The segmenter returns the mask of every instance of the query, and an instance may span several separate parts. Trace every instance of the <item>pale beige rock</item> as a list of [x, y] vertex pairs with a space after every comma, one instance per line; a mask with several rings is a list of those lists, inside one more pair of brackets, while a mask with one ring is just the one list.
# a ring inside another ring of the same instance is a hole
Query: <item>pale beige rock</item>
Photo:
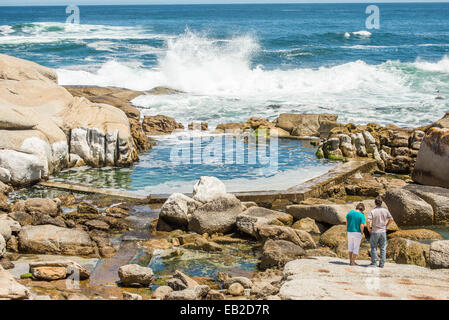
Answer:
[[95, 246], [89, 236], [84, 230], [78, 229], [68, 229], [59, 227], [52, 225], [40, 225], [38, 226], [24, 226], [20, 232], [18, 237], [19, 241], [19, 248], [21, 252], [34, 253], [38, 253], [49, 254], [47, 253], [70, 255], [89, 255], [94, 253]]
[[31, 295], [30, 291], [24, 286], [18, 283], [9, 272], [5, 270], [0, 265], [0, 301], [5, 299], [9, 300], [22, 299], [30, 299]]
[[449, 300], [449, 285], [447, 281], [449, 270], [432, 270], [417, 266], [386, 263], [384, 269], [374, 268], [368, 268], [370, 261], [359, 262], [360, 266], [350, 267], [347, 260], [329, 257], [315, 257], [317, 258], [295, 260], [287, 263], [284, 269], [284, 276], [286, 280], [281, 287], [279, 295], [282, 299], [291, 300], [353, 300], [392, 299], [396, 300], [403, 299], [423, 300], [440, 299]]
[[436, 127], [431, 129], [430, 128], [422, 142], [420, 148], [412, 175], [414, 181], [421, 184], [449, 188], [449, 129], [441, 129]]

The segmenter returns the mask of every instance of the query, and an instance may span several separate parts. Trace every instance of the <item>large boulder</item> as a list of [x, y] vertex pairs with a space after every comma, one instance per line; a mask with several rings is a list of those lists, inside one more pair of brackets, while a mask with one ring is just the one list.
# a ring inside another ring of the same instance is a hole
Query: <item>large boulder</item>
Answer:
[[258, 237], [258, 228], [263, 225], [291, 225], [293, 218], [291, 215], [281, 212], [268, 209], [261, 207], [253, 206], [244, 211], [242, 214], [237, 217], [236, 222], [237, 228], [242, 232], [250, 235], [256, 238]]
[[0, 300], [5, 300], [5, 299], [9, 300], [30, 299], [31, 295], [30, 291], [24, 286], [18, 283], [8, 271], [4, 270], [2, 266], [0, 266]]
[[151, 268], [143, 267], [136, 264], [125, 265], [120, 267], [118, 271], [119, 278], [122, 285], [130, 285], [132, 286], [137, 285], [144, 286], [148, 286], [152, 283], [154, 275]]
[[433, 269], [438, 269], [442, 268], [449, 269], [449, 240], [445, 240], [441, 241], [435, 241], [431, 243], [430, 248], [430, 267]]
[[179, 193], [174, 193], [168, 198], [161, 208], [159, 218], [164, 220], [167, 223], [172, 226], [187, 226], [190, 216], [196, 209], [203, 204], [183, 194]]
[[343, 244], [347, 244], [347, 236], [346, 225], [335, 225], [322, 234], [320, 238], [320, 243], [331, 248], [336, 248]]
[[223, 182], [221, 182], [218, 178], [214, 177], [206, 176], [202, 176], [200, 180], [195, 183], [193, 190], [193, 199], [200, 202], [204, 203], [209, 202], [226, 195], [226, 187]]
[[188, 225], [189, 230], [200, 234], [207, 233], [211, 234], [214, 233], [225, 233], [231, 231], [235, 226], [237, 216], [242, 213], [245, 208], [235, 196], [227, 193], [226, 195], [216, 199], [203, 205], [193, 212]]
[[180, 123], [179, 123], [173, 118], [168, 116], [160, 115], [154, 116], [145, 116], [143, 120], [142, 125], [143, 129], [147, 135], [160, 135], [171, 134], [174, 130], [179, 129], [184, 129], [184, 126]]
[[314, 234], [321, 234], [320, 228], [319, 227], [314, 220], [308, 217], [307, 218], [303, 218], [295, 222], [292, 227], [293, 228], [298, 230], [302, 230], [309, 233]]
[[421, 144], [414, 169], [412, 175], [414, 181], [421, 184], [449, 188], [449, 129], [442, 129], [435, 127], [429, 129]]
[[68, 229], [59, 227], [52, 225], [41, 225], [37, 226], [24, 226], [20, 232], [18, 237], [19, 243], [19, 248], [21, 252], [31, 253], [52, 254], [75, 255], [80, 255], [84, 256], [93, 254], [95, 251], [95, 244], [84, 230], [78, 229]]
[[434, 215], [434, 224], [449, 224], [449, 189], [439, 187], [418, 185], [414, 184], [410, 184], [402, 188], [415, 194], [431, 205], [433, 209]]
[[429, 256], [430, 246], [425, 244], [420, 243], [412, 240], [400, 238], [395, 238], [388, 241], [387, 250], [387, 258], [394, 260], [397, 264], [411, 264], [425, 267], [429, 267]]
[[[322, 222], [333, 225], [344, 224], [346, 223], [346, 216], [349, 211], [355, 209], [355, 204], [329, 204], [311, 205], [301, 204], [299, 205], [291, 205], [286, 207], [286, 212], [292, 215], [297, 220], [305, 218], [311, 218], [318, 222]], [[369, 209], [368, 205], [374, 208], [374, 204], [368, 203], [368, 202], [364, 205]]]
[[263, 247], [262, 257], [261, 258], [260, 267], [262, 270], [273, 267], [282, 267], [288, 262], [300, 258], [306, 254], [304, 249], [297, 245], [292, 242], [283, 240], [274, 240], [269, 239], [265, 243]]
[[57, 75], [49, 69], [21, 59], [0, 55], [0, 103], [2, 107], [2, 118], [0, 122], [0, 167], [2, 179], [14, 185], [25, 185], [36, 182], [52, 173], [72, 165], [90, 164], [94, 166], [117, 165], [129, 165], [138, 158], [131, 135], [129, 121], [123, 111], [110, 105], [93, 103], [84, 98], [74, 97], [65, 89], [57, 85]]
[[277, 127], [281, 128], [285, 130], [294, 136], [320, 136], [320, 131], [325, 131], [329, 132], [329, 123], [335, 123], [334, 127], [335, 126], [339, 126], [336, 123], [338, 116], [333, 114], [281, 114], [275, 121]]
[[299, 230], [288, 227], [283, 226], [263, 225], [258, 228], [259, 237], [264, 240], [270, 239], [275, 240], [282, 240], [289, 241], [305, 249], [313, 249], [317, 247], [311, 235], [303, 230]]
[[387, 191], [383, 197], [383, 199], [398, 226], [412, 226], [433, 225], [433, 210], [432, 206], [412, 192], [405, 189], [398, 188]]
[[59, 215], [62, 211], [60, 206], [60, 202], [57, 198], [57, 201], [52, 199], [44, 198], [28, 198], [30, 199], [16, 201], [12, 206], [12, 211], [20, 212], [33, 213], [40, 213], [48, 215], [52, 217]]
[[401, 238], [413, 240], [417, 241], [430, 240], [443, 240], [442, 236], [438, 233], [434, 231], [426, 229], [413, 229], [409, 230], [399, 230], [392, 233], [387, 236], [390, 238]]

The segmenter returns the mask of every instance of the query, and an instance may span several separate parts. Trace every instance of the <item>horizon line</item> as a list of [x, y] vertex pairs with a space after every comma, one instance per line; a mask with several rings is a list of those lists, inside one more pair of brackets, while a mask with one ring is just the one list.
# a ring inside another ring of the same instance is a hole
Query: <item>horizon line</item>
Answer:
[[[290, 5], [313, 4], [319, 5], [330, 4], [374, 4], [372, 3], [381, 4], [400, 4], [419, 3], [426, 4], [449, 3], [449, 0], [441, 1], [425, 1], [421, 0], [415, 1], [414, 0], [408, 1], [401, 1], [389, 2], [373, 0], [368, 2], [354, 2], [350, 0], [349, 1], [329, 2], [314, 2], [310, 1], [302, 2], [281, 2], [277, 3], [271, 2], [252, 2], [222, 3], [145, 3], [134, 3], [100, 4], [93, 3], [91, 4], [85, 4], [75, 5], [80, 7], [85, 6], [174, 6], [205, 5], [272, 5]], [[73, 4], [68, 3], [66, 4], [29, 4], [13, 5], [15, 4], [7, 5], [0, 5], [0, 7], [66, 7]]]

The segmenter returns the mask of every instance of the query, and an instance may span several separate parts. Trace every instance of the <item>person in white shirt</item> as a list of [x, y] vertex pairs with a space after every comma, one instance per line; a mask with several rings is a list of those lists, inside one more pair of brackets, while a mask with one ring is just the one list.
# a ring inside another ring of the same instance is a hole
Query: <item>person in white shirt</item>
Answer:
[[390, 212], [386, 208], [382, 207], [382, 200], [378, 196], [375, 200], [376, 208], [369, 213], [367, 218], [368, 220], [367, 228], [370, 233], [371, 259], [371, 266], [375, 267], [377, 262], [377, 248], [380, 247], [380, 260], [379, 267], [382, 268], [384, 267], [386, 259], [386, 253], [387, 241], [386, 230], [389, 224], [390, 224], [394, 221], [392, 217]]

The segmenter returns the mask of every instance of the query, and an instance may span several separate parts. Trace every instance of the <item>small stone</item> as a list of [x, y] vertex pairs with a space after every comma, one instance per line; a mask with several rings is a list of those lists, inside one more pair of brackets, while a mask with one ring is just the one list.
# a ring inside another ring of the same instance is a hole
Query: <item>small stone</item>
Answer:
[[244, 291], [244, 288], [240, 283], [236, 282], [232, 284], [231, 284], [228, 289], [228, 293], [232, 295], [233, 296], [242, 296]]
[[31, 272], [34, 278], [35, 278], [39, 280], [50, 281], [62, 279], [65, 279], [67, 275], [67, 271], [65, 267], [47, 267], [43, 266], [45, 267], [39, 267], [33, 268]]
[[78, 205], [77, 210], [78, 214], [99, 214], [99, 211], [92, 205], [85, 202], [82, 202]]
[[140, 296], [140, 295], [127, 292], [123, 292], [123, 300], [142, 300], [142, 296]]
[[167, 295], [173, 291], [173, 290], [171, 287], [167, 286], [160, 286], [153, 292], [152, 296], [154, 299], [158, 299], [163, 300], [165, 297]]
[[151, 268], [143, 267], [136, 264], [128, 264], [130, 265], [121, 266], [118, 271], [119, 277], [122, 285], [137, 285], [148, 286], [152, 283], [153, 279], [153, 272]]

